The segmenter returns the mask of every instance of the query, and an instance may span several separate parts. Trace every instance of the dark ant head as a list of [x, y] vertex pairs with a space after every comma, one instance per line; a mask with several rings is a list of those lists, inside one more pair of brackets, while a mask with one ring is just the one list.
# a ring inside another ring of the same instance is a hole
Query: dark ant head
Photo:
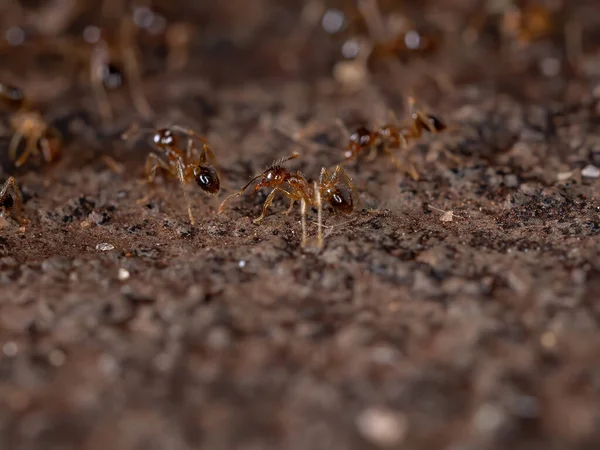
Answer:
[[290, 172], [285, 167], [276, 165], [269, 168], [263, 173], [261, 177], [261, 181], [257, 183], [255, 189], [258, 190], [264, 187], [274, 187], [279, 185], [283, 183], [286, 179]]
[[372, 133], [365, 127], [359, 127], [355, 132], [351, 134], [350, 138], [350, 142], [354, 144], [358, 144], [361, 148], [370, 145], [372, 138]]
[[102, 67], [102, 77], [104, 85], [108, 89], [114, 89], [119, 88], [123, 84], [124, 80], [123, 74], [121, 70], [117, 66], [112, 63], [108, 63]]
[[427, 118], [430, 124], [436, 132], [440, 132], [446, 129], [446, 125], [438, 118], [436, 116], [430, 115], [426, 115]]
[[338, 187], [334, 187], [326, 190], [324, 197], [330, 204], [333, 208], [345, 214], [349, 214], [353, 211], [354, 205], [353, 199], [351, 194], [347, 191]]
[[220, 181], [217, 172], [213, 168], [206, 166], [199, 165], [195, 167], [193, 172], [195, 180], [200, 187], [200, 188], [209, 193], [214, 194], [218, 193], [220, 189]]
[[12, 196], [10, 195], [6, 195], [6, 197], [1, 201], [0, 202], [0, 208], [1, 208], [5, 211], [11, 210], [14, 205], [14, 201]]
[[153, 142], [158, 146], [162, 148], [177, 147], [177, 138], [171, 130], [167, 128], [163, 128], [156, 131], [153, 136]]

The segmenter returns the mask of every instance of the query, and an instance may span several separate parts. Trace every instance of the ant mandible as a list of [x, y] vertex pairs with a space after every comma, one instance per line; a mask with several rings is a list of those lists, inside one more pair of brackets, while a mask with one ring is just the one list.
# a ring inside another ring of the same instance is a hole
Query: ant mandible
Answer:
[[[285, 214], [292, 212], [293, 207], [298, 200], [301, 204], [302, 246], [304, 247], [307, 241], [306, 224], [306, 206], [316, 207], [318, 212], [318, 245], [321, 249], [323, 245], [322, 226], [322, 202], [329, 203], [334, 210], [347, 214], [351, 213], [354, 208], [354, 200], [352, 194], [339, 186], [340, 181], [344, 182], [351, 190], [359, 201], [360, 199], [352, 179], [348, 176], [343, 168], [339, 164], [330, 175], [326, 168], [322, 168], [318, 181], [310, 183], [299, 170], [294, 174], [282, 164], [296, 158], [300, 155], [295, 152], [289, 156], [275, 162], [264, 171], [251, 179], [241, 190], [230, 195], [224, 199], [219, 208], [219, 214], [223, 212], [227, 201], [233, 197], [241, 196], [254, 181], [260, 180], [255, 186], [255, 192], [265, 187], [273, 188], [266, 199], [260, 216], [253, 220], [255, 224], [263, 220], [276, 194], [280, 192], [290, 200], [290, 205]], [[283, 189], [286, 184], [289, 189]]]
[[[425, 131], [432, 133], [439, 133], [447, 128], [444, 122], [434, 115], [424, 113], [415, 107], [415, 98], [409, 97], [408, 102], [411, 124], [407, 127], [402, 127], [389, 123], [371, 130], [363, 126], [359, 128], [349, 136], [349, 142], [345, 150], [346, 161], [355, 160], [367, 150], [371, 152], [367, 159], [371, 160], [375, 158], [378, 148], [382, 148], [396, 166], [402, 170], [407, 171], [414, 180], [419, 180], [419, 175], [412, 163], [408, 162], [408, 168], [394, 156], [394, 150], [400, 149], [404, 150], [408, 149], [409, 141], [419, 139]], [[345, 129], [344, 124], [339, 124]]]
[[[217, 170], [207, 163], [211, 160], [216, 166], [216, 159], [205, 138], [192, 130], [176, 125], [165, 128], [156, 129], [152, 128], [142, 129], [135, 124], [122, 135], [122, 139], [129, 139], [144, 133], [151, 133], [153, 146], [165, 154], [167, 160], [160, 158], [158, 154], [153, 152], [148, 155], [146, 162], [145, 171], [148, 183], [153, 183], [158, 169], [164, 170], [168, 174], [179, 179], [181, 183], [191, 225], [195, 224], [186, 187], [193, 179], [199, 185], [202, 190], [211, 194], [217, 194], [220, 190], [220, 180]], [[184, 150], [180, 142], [180, 138], [177, 133], [183, 134], [187, 139], [187, 144]], [[200, 152], [194, 144], [194, 139], [200, 141], [202, 146]]]
[[[48, 124], [39, 112], [30, 109], [28, 100], [22, 90], [16, 87], [4, 83], [0, 83], [0, 99], [5, 103], [17, 109], [11, 116], [10, 123], [14, 133], [9, 145], [9, 157], [14, 163], [16, 167], [22, 166], [32, 154], [38, 154], [40, 151], [45, 162], [50, 163], [57, 159], [61, 151], [62, 143], [58, 130]], [[17, 154], [20, 143], [24, 139], [26, 140], [25, 149], [17, 159]]]
[[21, 224], [26, 222], [21, 215], [22, 207], [22, 201], [19, 188], [18, 187], [15, 178], [11, 176], [7, 180], [0, 191], [0, 215], [2, 216], [6, 213], [13, 210], [16, 206], [16, 214], [13, 214]]

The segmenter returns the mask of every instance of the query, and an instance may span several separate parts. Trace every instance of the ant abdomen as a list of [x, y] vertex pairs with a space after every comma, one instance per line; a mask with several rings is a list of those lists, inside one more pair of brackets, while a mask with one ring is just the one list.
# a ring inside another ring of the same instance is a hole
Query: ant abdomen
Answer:
[[353, 199], [351, 195], [348, 191], [336, 187], [332, 189], [328, 189], [326, 193], [326, 199], [334, 209], [341, 212], [345, 214], [349, 214], [353, 211], [354, 205]]
[[214, 194], [218, 193], [220, 189], [220, 181], [216, 170], [210, 167], [201, 165], [194, 167], [194, 172], [193, 172], [195, 181], [200, 187], [200, 188], [209, 193]]

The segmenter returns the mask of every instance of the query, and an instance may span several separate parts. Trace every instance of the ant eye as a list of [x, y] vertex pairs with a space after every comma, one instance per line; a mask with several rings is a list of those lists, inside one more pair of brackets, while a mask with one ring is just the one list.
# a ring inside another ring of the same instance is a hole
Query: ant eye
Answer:
[[439, 119], [436, 117], [432, 115], [428, 115], [427, 117], [430, 123], [434, 128], [437, 131], [442, 131], [446, 129], [446, 125]]
[[123, 84], [123, 76], [121, 70], [115, 65], [110, 63], [102, 67], [102, 76], [104, 84], [107, 89], [115, 89], [119, 87]]
[[7, 195], [0, 203], [0, 207], [4, 208], [4, 209], [8, 210], [12, 208], [14, 204], [14, 201], [11, 195]]
[[198, 185], [205, 191], [211, 193], [217, 193], [220, 189], [220, 181], [218, 175], [215, 170], [209, 167], [205, 166], [196, 166], [194, 169], [194, 177]]

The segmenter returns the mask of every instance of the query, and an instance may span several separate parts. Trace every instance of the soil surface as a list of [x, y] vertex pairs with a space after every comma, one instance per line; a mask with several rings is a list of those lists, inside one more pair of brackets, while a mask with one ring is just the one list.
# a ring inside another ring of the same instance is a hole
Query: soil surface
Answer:
[[[303, 2], [243, 1], [163, 3], [167, 23], [187, 19], [197, 26], [186, 68], [168, 73], [159, 38], [142, 36], [144, 92], [156, 116], [144, 123], [154, 126], [181, 124], [206, 135], [221, 167], [222, 191], [216, 198], [188, 185], [197, 224], [190, 225], [178, 180], [160, 177], [150, 186], [144, 178], [144, 163], [151, 149], [149, 140], [121, 142], [120, 133], [139, 119], [126, 84], [108, 94], [115, 118], [103, 125], [88, 80], [68, 57], [44, 57], [46, 49], [1, 44], [1, 79], [21, 87], [66, 140], [61, 160], [47, 165], [33, 157], [18, 169], [8, 159], [10, 108], [2, 110], [2, 180], [13, 174], [23, 191], [25, 226], [7, 214], [0, 230], [0, 448], [12, 450], [257, 449], [594, 449], [600, 447], [600, 170], [600, 68], [597, 14], [589, 14], [594, 2], [568, 2], [568, 10], [560, 12], [555, 34], [522, 44], [490, 32], [469, 44], [459, 37], [476, 2], [417, 2], [416, 16], [438, 24], [444, 36], [439, 50], [425, 57], [371, 67], [357, 87], [334, 77], [342, 43], [302, 16]], [[391, 109], [406, 123], [406, 98], [411, 94], [424, 110], [442, 118], [450, 129], [415, 141], [399, 157], [416, 165], [419, 181], [396, 169], [385, 154], [345, 165], [362, 199], [350, 216], [324, 209], [325, 248], [316, 248], [316, 210], [308, 210], [309, 246], [301, 247], [300, 207], [285, 215], [287, 200], [277, 197], [263, 222], [254, 224], [269, 191], [250, 190], [217, 215], [218, 203], [275, 160], [296, 151], [302, 156], [288, 165], [314, 180], [322, 169], [342, 162], [347, 139], [336, 123], [373, 126], [386, 120]], [[26, 22], [32, 35], [52, 32], [47, 11], [32, 1], [24, 12], [4, 16], [3, 30], [13, 30], [10, 20]], [[582, 28], [582, 48], [575, 54], [566, 51], [563, 29]], [[60, 35], [74, 35], [97, 16], [85, 10]]]

